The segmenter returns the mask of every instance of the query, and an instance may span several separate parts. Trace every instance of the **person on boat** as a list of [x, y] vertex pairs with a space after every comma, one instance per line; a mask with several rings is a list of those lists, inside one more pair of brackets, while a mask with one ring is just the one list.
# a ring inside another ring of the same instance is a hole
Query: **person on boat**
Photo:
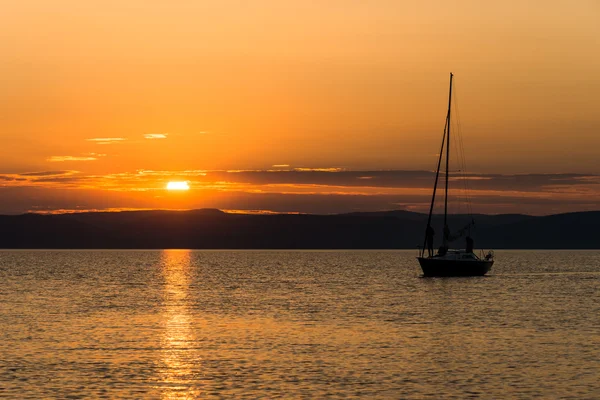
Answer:
[[433, 228], [429, 225], [428, 224], [426, 231], [426, 239], [429, 257], [432, 257], [434, 253], [433, 246], [433, 238], [435, 234], [435, 232]]
[[474, 241], [470, 236], [466, 236], [466, 252], [469, 253], [473, 253], [474, 247]]

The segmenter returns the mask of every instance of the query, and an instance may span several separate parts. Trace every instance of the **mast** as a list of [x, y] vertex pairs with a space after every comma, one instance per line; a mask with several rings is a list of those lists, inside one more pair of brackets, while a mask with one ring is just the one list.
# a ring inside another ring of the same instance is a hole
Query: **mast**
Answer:
[[[450, 111], [450, 99], [449, 104], [448, 112], [444, 128], [443, 140], [442, 141], [437, 166], [435, 179], [430, 207], [428, 216], [427, 227], [423, 246], [421, 252], [421, 256], [423, 256], [427, 245], [427, 232], [430, 228], [438, 183], [443, 155], [444, 147], [446, 140], [446, 135], [449, 135]], [[444, 229], [444, 244], [445, 246], [447, 241], [446, 228], [447, 224], [446, 220], [447, 208], [448, 175], [449, 136], [448, 138], [446, 164], [446, 199], [445, 206]], [[451, 100], [452, 80], [453, 74], [450, 73], [450, 98]]]
[[445, 191], [444, 218], [444, 226], [443, 243], [445, 247], [448, 241], [449, 229], [447, 223], [447, 217], [448, 195], [449, 173], [450, 142], [451, 109], [452, 89], [453, 74], [450, 72], [450, 83], [448, 105], [448, 110], [446, 122], [447, 127], [446, 132], [447, 139], [446, 148], [446, 168]]
[[432, 216], [435, 200], [440, 171], [442, 158], [446, 136], [446, 127], [445, 125], [444, 130], [443, 138], [439, 154], [433, 191], [428, 217], [427, 228], [425, 235], [424, 243], [421, 252], [421, 256], [423, 256], [425, 249], [427, 245], [427, 231], [431, 225]]

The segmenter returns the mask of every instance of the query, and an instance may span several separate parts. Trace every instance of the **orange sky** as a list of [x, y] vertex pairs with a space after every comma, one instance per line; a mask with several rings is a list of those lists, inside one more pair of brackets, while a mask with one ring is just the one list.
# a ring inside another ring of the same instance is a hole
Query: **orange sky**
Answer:
[[[432, 170], [444, 123], [449, 71], [456, 73], [456, 96], [469, 170], [476, 174], [546, 174], [579, 173], [591, 178], [568, 186], [569, 193], [558, 193], [548, 185], [537, 188], [554, 204], [545, 208], [508, 206], [527, 193], [511, 191], [511, 201], [482, 203], [481, 212], [502, 212], [506, 210], [543, 213], [598, 208], [595, 175], [600, 173], [600, 23], [600, 2], [591, 0], [530, 2], [428, 1], [423, 2], [338, 0], [322, 1], [184, 1], [133, 0], [123, 1], [24, 1], [4, 3], [0, 15], [0, 124], [0, 187], [4, 194], [0, 212], [16, 212], [44, 208], [198, 208], [203, 207], [277, 209], [281, 211], [336, 211], [301, 206], [319, 199], [305, 194], [296, 202], [238, 199], [233, 195], [266, 192], [283, 196], [307, 191], [294, 182], [266, 182], [239, 182], [229, 174], [227, 182], [199, 180], [182, 171], [257, 170], [307, 168], [340, 168], [346, 171]], [[421, 207], [421, 200], [405, 201], [404, 195], [421, 196], [421, 189], [430, 190], [431, 180], [424, 179], [415, 189], [400, 181], [392, 188], [370, 183], [360, 192], [331, 178], [324, 187], [319, 180], [304, 179], [302, 185], [322, 185], [309, 193], [399, 196], [385, 203], [339, 204], [340, 209]], [[160, 191], [169, 179], [191, 179], [191, 191], [177, 199]], [[64, 178], [45, 183], [35, 179], [16, 180], [22, 174], [51, 171]], [[139, 178], [140, 170], [161, 171], [150, 180]], [[493, 197], [488, 188], [474, 194]], [[585, 193], [585, 205], [573, 203]]]

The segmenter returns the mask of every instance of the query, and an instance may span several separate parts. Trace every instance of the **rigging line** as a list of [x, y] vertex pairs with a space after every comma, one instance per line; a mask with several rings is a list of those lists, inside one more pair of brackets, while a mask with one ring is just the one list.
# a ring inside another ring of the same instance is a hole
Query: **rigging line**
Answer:
[[444, 207], [444, 238], [443, 242], [445, 247], [447, 244], [448, 237], [447, 230], [448, 232], [447, 217], [448, 191], [449, 189], [449, 180], [450, 176], [449, 165], [451, 139], [450, 135], [451, 129], [451, 108], [453, 75], [454, 74], [450, 73], [450, 80], [448, 101], [447, 124], [447, 130], [446, 135], [447, 139], [446, 156], [445, 196]]
[[[460, 188], [459, 195], [455, 197], [459, 200], [456, 203], [458, 204], [457, 208], [457, 212], [459, 215], [462, 211], [462, 204], [464, 200], [466, 209], [466, 213], [468, 213], [468, 203], [465, 189], [464, 184], [465, 180], [464, 171], [464, 156], [462, 138], [462, 133], [460, 130], [460, 126], [459, 115], [455, 110], [454, 126], [454, 130], [456, 134], [457, 139], [456, 143], [454, 147], [454, 152], [458, 164], [458, 168], [457, 173], [458, 177], [462, 182], [457, 186]], [[454, 98], [453, 100], [456, 106], [456, 93], [454, 93]]]
[[469, 185], [470, 185], [466, 158], [466, 154], [464, 148], [464, 142], [462, 132], [461, 133], [461, 138], [463, 149], [462, 147], [463, 170], [464, 183], [466, 203], [469, 210], [469, 213], [472, 217], [473, 211], [472, 213], [472, 208], [471, 193]]
[[[462, 171], [462, 165], [460, 155], [460, 136], [457, 130], [457, 125], [458, 124], [454, 123], [454, 129], [456, 140], [452, 150], [456, 161], [457, 166], [455, 179], [463, 182]], [[455, 209], [455, 214], [460, 214], [462, 210], [461, 209], [464, 193], [462, 182], [458, 182], [457, 188], [458, 190], [458, 195], [452, 196], [458, 201], [453, 201], [453, 204], [456, 204]]]
[[468, 214], [472, 217], [473, 213], [472, 206], [472, 202], [469, 185], [468, 178], [468, 172], [465, 153], [464, 146], [462, 127], [460, 115], [460, 111], [457, 92], [455, 87], [454, 97], [456, 116], [457, 129], [459, 140], [461, 157], [463, 182], [464, 187], [465, 191], [465, 200], [468, 210]]
[[466, 188], [465, 184], [466, 180], [464, 160], [463, 144], [463, 140], [462, 133], [460, 129], [460, 125], [457, 120], [457, 126], [455, 130], [457, 134], [457, 144], [456, 148], [457, 158], [459, 160], [460, 172], [459, 176], [461, 180], [460, 184], [461, 192], [461, 204], [464, 200], [467, 214], [468, 212], [468, 201]]
[[465, 199], [469, 214], [472, 216], [472, 210], [471, 195], [469, 185], [469, 180], [467, 164], [466, 159], [466, 154], [464, 148], [464, 136], [461, 128], [458, 129], [462, 132], [460, 133], [461, 147], [461, 152], [463, 167], [463, 184], [465, 192]]

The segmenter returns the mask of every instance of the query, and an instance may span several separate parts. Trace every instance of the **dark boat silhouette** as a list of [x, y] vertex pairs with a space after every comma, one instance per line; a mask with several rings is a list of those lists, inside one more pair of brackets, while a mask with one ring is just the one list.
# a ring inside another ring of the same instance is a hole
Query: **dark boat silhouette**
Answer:
[[[450, 72], [450, 84], [447, 116], [437, 168], [425, 236], [425, 240], [419, 256], [417, 258], [425, 277], [477, 276], [483, 276], [490, 270], [494, 262], [494, 255], [492, 251], [488, 252], [486, 256], [482, 258], [476, 255], [473, 250], [473, 241], [467, 235], [467, 248], [457, 250], [449, 249], [448, 244], [455, 239], [470, 231], [474, 223], [472, 219], [470, 223], [459, 231], [458, 235], [451, 235], [447, 222], [448, 210], [449, 159], [450, 155], [450, 138], [452, 95], [453, 74]], [[434, 232], [431, 226], [432, 218], [444, 149], [446, 150], [444, 216], [443, 242], [437, 253], [433, 253], [433, 238]], [[427, 248], [428, 256], [424, 255]]]

